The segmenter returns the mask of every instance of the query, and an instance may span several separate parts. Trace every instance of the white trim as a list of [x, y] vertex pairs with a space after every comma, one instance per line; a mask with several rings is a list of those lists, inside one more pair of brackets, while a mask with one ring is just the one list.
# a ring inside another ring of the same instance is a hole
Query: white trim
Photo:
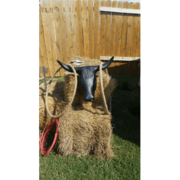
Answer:
[[[112, 61], [139, 61], [140, 57], [114, 57], [114, 60]], [[100, 60], [103, 61], [101, 60], [106, 61], [107, 61], [113, 56], [100, 56]]]
[[140, 11], [141, 10], [129, 9], [119, 8], [105, 7], [100, 7], [99, 10], [102, 11], [110, 12], [121, 13], [136, 14], [141, 14]]

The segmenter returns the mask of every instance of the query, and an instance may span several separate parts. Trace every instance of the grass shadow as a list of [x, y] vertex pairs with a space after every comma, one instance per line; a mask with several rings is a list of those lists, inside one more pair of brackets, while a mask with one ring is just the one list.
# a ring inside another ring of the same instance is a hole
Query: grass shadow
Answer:
[[138, 85], [137, 84], [139, 81], [139, 75], [121, 75], [117, 76], [112, 76], [117, 79], [118, 84], [117, 88], [115, 90], [112, 95], [112, 114], [113, 118], [112, 120], [113, 132], [116, 136], [117, 135], [123, 139], [130, 141], [140, 146], [140, 89]]

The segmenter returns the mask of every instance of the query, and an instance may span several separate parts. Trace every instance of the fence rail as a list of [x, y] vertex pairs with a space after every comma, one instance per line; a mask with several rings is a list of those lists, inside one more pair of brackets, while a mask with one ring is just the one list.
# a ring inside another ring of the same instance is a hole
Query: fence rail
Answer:
[[[39, 40], [40, 44], [39, 49], [39, 64], [41, 68], [44, 64], [48, 68], [47, 77], [52, 75], [59, 66], [56, 60], [58, 59], [65, 63], [67, 63], [72, 57], [77, 56], [86, 57], [100, 60], [101, 55], [102, 56], [129, 57], [136, 58], [140, 57], [140, 15], [136, 14], [119, 13], [119, 12], [100, 11], [100, 7], [107, 7], [125, 9], [132, 9], [136, 10], [140, 9], [140, 4], [131, 2], [123, 2], [107, 0], [108, 1], [102, 0], [64, 0], [52, 1], [49, 0], [45, 1], [40, 1], [39, 6]], [[110, 73], [115, 74], [127, 73], [130, 74], [137, 74], [140, 70], [140, 62], [124, 62], [122, 57], [122, 61], [113, 62], [109, 68]], [[60, 73], [57, 76], [63, 75], [63, 72]], [[43, 76], [42, 72], [39, 76]]]

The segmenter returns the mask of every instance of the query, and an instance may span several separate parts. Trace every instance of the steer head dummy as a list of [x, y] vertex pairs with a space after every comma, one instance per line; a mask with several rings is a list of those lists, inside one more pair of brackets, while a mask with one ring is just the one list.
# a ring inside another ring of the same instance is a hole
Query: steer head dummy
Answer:
[[[94, 99], [94, 95], [96, 88], [96, 78], [95, 74], [98, 70], [99, 72], [99, 66], [85, 66], [81, 67], [74, 67], [76, 71], [79, 75], [79, 76], [78, 80], [83, 89], [84, 93], [84, 101], [93, 101]], [[58, 60], [57, 61], [66, 71], [73, 72], [71, 68], [68, 65], [64, 64]], [[109, 61], [102, 65], [102, 70], [106, 69], [111, 63], [113, 61], [114, 57], [111, 57]]]

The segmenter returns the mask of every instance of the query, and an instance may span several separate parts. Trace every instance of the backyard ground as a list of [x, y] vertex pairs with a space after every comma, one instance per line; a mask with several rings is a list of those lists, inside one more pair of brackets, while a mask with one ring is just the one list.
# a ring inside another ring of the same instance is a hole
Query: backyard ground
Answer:
[[[80, 157], [70, 156], [62, 157], [56, 154], [55, 150], [52, 150], [48, 155], [43, 157], [39, 150], [39, 172], [40, 180], [140, 180], [140, 89], [137, 85], [139, 81], [139, 75], [118, 75], [113, 77], [117, 79], [118, 85], [112, 95], [112, 117], [113, 135], [112, 139], [113, 151], [115, 155], [112, 159], [108, 161], [104, 159], [98, 159], [94, 158], [89, 155], [84, 157]], [[62, 78], [57, 80], [63, 80]]]

